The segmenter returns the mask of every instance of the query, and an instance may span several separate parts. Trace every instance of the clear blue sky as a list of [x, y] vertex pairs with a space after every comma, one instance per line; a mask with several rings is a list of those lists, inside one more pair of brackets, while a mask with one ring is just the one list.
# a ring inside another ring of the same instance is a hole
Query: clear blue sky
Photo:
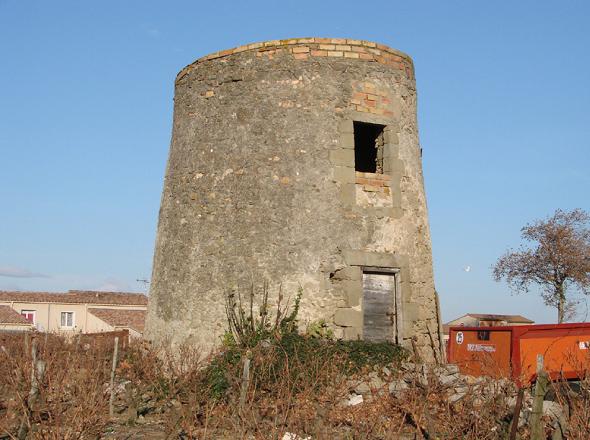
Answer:
[[310, 1], [233, 1], [215, 2], [183, 1], [46, 1], [0, 0], [0, 289], [143, 289], [137, 278], [149, 278], [164, 169], [170, 142], [174, 77], [181, 68], [207, 53], [246, 43], [270, 39], [306, 36], [348, 37], [378, 41], [409, 53], [415, 61], [419, 99], [419, 121], [435, 263], [436, 285], [440, 293], [445, 321], [467, 312], [520, 313], [542, 322], [553, 322], [556, 314], [536, 296], [511, 296], [506, 285], [492, 282], [490, 266], [509, 246], [518, 244], [521, 225], [549, 215], [557, 208], [589, 208], [590, 129], [590, 2], [584, 1]]

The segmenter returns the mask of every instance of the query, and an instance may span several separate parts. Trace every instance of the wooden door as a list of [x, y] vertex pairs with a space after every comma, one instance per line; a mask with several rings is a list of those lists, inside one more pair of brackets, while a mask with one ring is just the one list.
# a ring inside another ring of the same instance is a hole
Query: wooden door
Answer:
[[369, 272], [363, 272], [363, 299], [362, 303], [363, 311], [363, 339], [372, 342], [395, 341], [396, 319], [395, 307], [396, 289], [396, 284], [395, 273]]

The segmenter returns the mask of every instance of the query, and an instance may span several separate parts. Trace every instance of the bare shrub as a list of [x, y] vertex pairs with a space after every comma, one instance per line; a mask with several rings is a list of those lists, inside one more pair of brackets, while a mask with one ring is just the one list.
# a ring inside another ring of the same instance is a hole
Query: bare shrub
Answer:
[[30, 411], [26, 411], [27, 397], [31, 384], [31, 365], [28, 338], [28, 334], [3, 338], [0, 368], [0, 386], [2, 390], [4, 412], [0, 412], [0, 426], [5, 433], [14, 435], [19, 419], [25, 418], [30, 438], [59, 439], [76, 439], [100, 434], [108, 422], [108, 398], [104, 384], [108, 382], [108, 362], [112, 348], [107, 343], [78, 345], [74, 341], [52, 335], [47, 337], [37, 336], [38, 357], [46, 362], [46, 373], [40, 387], [40, 399]]
[[[273, 333], [249, 347], [228, 344], [207, 358], [195, 347], [155, 348], [144, 342], [135, 342], [123, 347], [116, 375], [116, 416], [109, 420], [109, 374], [113, 342], [107, 338], [98, 340], [68, 339], [54, 335], [37, 335], [38, 354], [47, 364], [46, 373], [40, 385], [40, 398], [30, 410], [26, 410], [27, 398], [31, 385], [31, 341], [22, 335], [0, 336], [0, 432], [9, 438], [16, 438], [19, 426], [24, 421], [28, 428], [28, 438], [58, 439], [103, 438], [109, 430], [117, 430], [116, 438], [127, 438], [132, 429], [139, 436], [153, 425], [171, 438], [198, 439], [237, 438], [278, 439], [287, 432], [314, 439], [360, 439], [437, 438], [441, 440], [468, 439], [506, 439], [512, 420], [516, 387], [508, 380], [463, 377], [450, 384], [440, 380], [439, 367], [429, 369], [402, 362], [408, 354], [392, 344], [373, 344], [360, 341], [333, 341], [291, 331]], [[562, 426], [546, 415], [543, 420], [548, 438], [561, 426], [567, 439], [587, 439], [590, 431], [590, 379], [584, 376], [579, 385], [557, 380], [553, 385], [554, 400], [566, 410]], [[364, 402], [354, 406], [347, 405], [350, 395], [361, 383], [370, 383], [370, 392], [363, 394]], [[243, 358], [250, 358], [250, 376], [243, 405], [240, 401]], [[524, 416], [518, 432], [521, 439], [528, 439], [531, 432]], [[587, 370], [587, 365], [581, 365], [580, 376]]]

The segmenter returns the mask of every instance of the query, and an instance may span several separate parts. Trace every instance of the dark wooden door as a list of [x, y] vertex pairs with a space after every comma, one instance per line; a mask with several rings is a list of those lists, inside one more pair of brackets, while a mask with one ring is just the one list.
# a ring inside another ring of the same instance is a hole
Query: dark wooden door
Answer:
[[395, 292], [396, 286], [394, 273], [380, 273], [364, 272], [363, 275], [363, 336], [364, 340], [373, 342], [394, 341], [395, 323]]

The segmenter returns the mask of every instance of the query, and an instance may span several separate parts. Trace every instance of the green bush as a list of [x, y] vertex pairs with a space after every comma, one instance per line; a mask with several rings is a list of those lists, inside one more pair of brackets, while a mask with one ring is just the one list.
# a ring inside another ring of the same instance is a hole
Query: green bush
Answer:
[[300, 288], [295, 298], [293, 308], [289, 312], [289, 305], [282, 306], [283, 297], [280, 291], [275, 311], [269, 312], [268, 301], [268, 287], [265, 283], [261, 291], [260, 305], [255, 304], [256, 290], [252, 287], [245, 307], [239, 292], [231, 292], [226, 295], [226, 311], [228, 322], [228, 330], [224, 336], [222, 351], [214, 357], [204, 371], [204, 381], [207, 396], [216, 399], [226, 399], [237, 394], [241, 379], [243, 361], [246, 357], [250, 359], [250, 379], [251, 387], [264, 393], [275, 393], [281, 390], [298, 393], [308, 389], [316, 390], [329, 385], [335, 378], [358, 373], [366, 369], [399, 363], [408, 357], [407, 351], [397, 345], [388, 342], [374, 343], [363, 341], [334, 341], [332, 331], [323, 320], [308, 326], [307, 334], [298, 334], [298, 315], [302, 292]]
[[205, 369], [203, 376], [203, 384], [206, 389], [206, 394], [210, 397], [216, 400], [224, 398], [230, 389], [232, 384], [239, 375], [240, 361], [242, 357], [242, 351], [237, 347], [233, 347], [228, 349], [214, 357]]
[[399, 363], [409, 357], [409, 353], [400, 346], [389, 342], [371, 342], [355, 340], [349, 341], [337, 341], [335, 344], [335, 350], [340, 353], [346, 356], [349, 362], [349, 373], [359, 372], [362, 368], [367, 366], [372, 367], [376, 366], [381, 367], [386, 365]]
[[330, 328], [328, 324], [324, 319], [320, 319], [311, 323], [307, 326], [306, 333], [309, 336], [315, 338], [331, 340], [334, 339], [334, 331]]
[[255, 388], [268, 393], [286, 384], [293, 392], [298, 393], [311, 388], [316, 390], [330, 385], [331, 381], [337, 376], [356, 374], [370, 368], [395, 365], [406, 359], [408, 355], [407, 351], [397, 345], [385, 342], [377, 343], [361, 341], [337, 341], [320, 339], [292, 331], [281, 336], [262, 341], [255, 347], [247, 349], [235, 345], [227, 348], [211, 361], [205, 375], [210, 397], [217, 399], [226, 398], [237, 391], [241, 378], [242, 359], [247, 355], [251, 360], [251, 382]]

